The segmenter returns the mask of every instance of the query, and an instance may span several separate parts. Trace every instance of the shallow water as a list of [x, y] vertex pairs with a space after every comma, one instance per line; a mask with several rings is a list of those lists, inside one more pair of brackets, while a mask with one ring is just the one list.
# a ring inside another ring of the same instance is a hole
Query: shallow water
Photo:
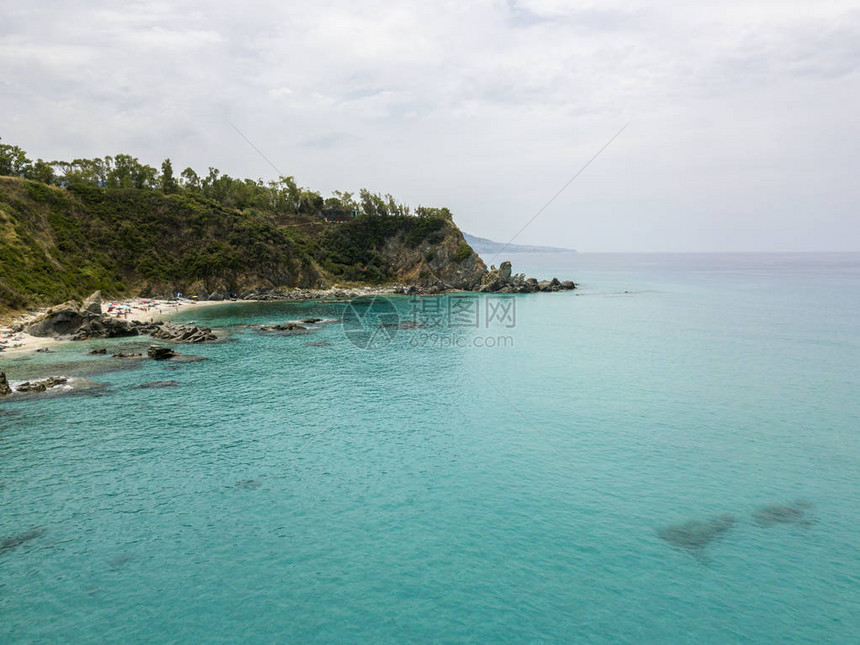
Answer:
[[[17, 379], [73, 370], [110, 386], [100, 395], [0, 404], [0, 538], [42, 533], [0, 553], [0, 641], [233, 642], [856, 642], [860, 636], [859, 442], [860, 258], [856, 255], [626, 256], [514, 256], [514, 271], [581, 282], [581, 292], [482, 298], [478, 327], [447, 328], [447, 301], [392, 299], [403, 321], [415, 315], [426, 327], [398, 331], [391, 343], [370, 352], [355, 346], [340, 324], [316, 325], [311, 335], [266, 335], [244, 325], [277, 323], [306, 317], [339, 318], [344, 304], [227, 304], [186, 313], [184, 319], [229, 330], [229, 343], [177, 348], [211, 360], [173, 365], [149, 361], [103, 373], [111, 358], [83, 356], [93, 346], [119, 347], [120, 341], [70, 344], [22, 363], [0, 362]], [[725, 514], [738, 519], [715, 539], [693, 530], [696, 556], [661, 537]], [[812, 522], [756, 524], [756, 512], [801, 501]], [[135, 388], [153, 381], [178, 381], [173, 388]], [[501, 316], [515, 300], [515, 320]]]

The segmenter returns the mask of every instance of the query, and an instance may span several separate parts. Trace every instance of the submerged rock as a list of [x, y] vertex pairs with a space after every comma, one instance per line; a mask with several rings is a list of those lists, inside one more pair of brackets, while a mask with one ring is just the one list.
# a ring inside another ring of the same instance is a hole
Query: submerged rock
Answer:
[[45, 533], [44, 529], [39, 527], [13, 536], [0, 538], [0, 552], [14, 549], [30, 541], [39, 537]]
[[145, 382], [132, 387], [135, 389], [155, 389], [172, 387], [176, 387], [180, 385], [179, 381], [171, 380], [166, 380], [162, 381], [155, 381]]
[[115, 570], [123, 567], [135, 558], [130, 554], [121, 554], [116, 556], [109, 561], [110, 567]]
[[[176, 354], [167, 361], [170, 363], [189, 363], [205, 361], [210, 359], [204, 357], [192, 355], [182, 354]], [[169, 368], [166, 365], [165, 368]]]
[[758, 526], [768, 528], [778, 525], [791, 524], [803, 526], [808, 526], [813, 523], [807, 514], [806, 509], [809, 508], [809, 504], [804, 502], [795, 502], [794, 504], [788, 505], [767, 505], [760, 508], [755, 511], [752, 516], [753, 520]]
[[721, 514], [704, 521], [700, 520], [691, 520], [658, 530], [658, 536], [673, 546], [687, 552], [695, 558], [703, 561], [707, 560], [703, 550], [712, 542], [718, 539], [735, 526], [736, 522], [736, 517], [730, 514]]
[[233, 485], [234, 488], [244, 489], [248, 490], [260, 488], [262, 484], [259, 480], [255, 479], [249, 480], [243, 480], [235, 482]]
[[107, 353], [107, 349], [105, 348], [102, 348], [98, 349], [94, 349], [87, 353], [90, 355], [106, 355]]

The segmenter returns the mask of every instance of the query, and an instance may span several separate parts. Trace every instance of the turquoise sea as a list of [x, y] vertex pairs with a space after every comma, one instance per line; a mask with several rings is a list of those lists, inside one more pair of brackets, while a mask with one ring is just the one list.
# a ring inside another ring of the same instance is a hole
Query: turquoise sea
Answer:
[[[340, 319], [345, 303], [229, 303], [188, 312], [178, 319], [228, 330], [229, 343], [176, 348], [209, 359], [191, 363], [127, 362], [84, 354], [94, 347], [131, 348], [147, 345], [124, 340], [69, 344], [22, 361], [0, 354], [0, 367], [14, 380], [60, 373], [84, 375], [103, 386], [85, 394], [0, 404], [0, 537], [20, 539], [0, 550], [0, 643], [858, 643], [860, 634], [860, 255], [561, 255], [512, 256], [515, 271], [580, 282], [577, 292], [468, 299], [392, 297], [394, 313], [417, 328], [373, 327], [357, 307], [359, 327], [322, 322], [308, 335], [264, 334], [249, 325], [309, 317]], [[167, 380], [178, 386], [140, 389], [140, 383]]]

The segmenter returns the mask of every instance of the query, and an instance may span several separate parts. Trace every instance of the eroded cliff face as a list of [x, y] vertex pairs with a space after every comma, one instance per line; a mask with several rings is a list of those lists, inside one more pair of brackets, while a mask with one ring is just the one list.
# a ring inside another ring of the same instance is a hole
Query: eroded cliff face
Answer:
[[202, 300], [221, 300], [231, 298], [251, 298], [284, 288], [324, 289], [330, 284], [323, 270], [315, 262], [306, 262], [299, 266], [289, 264], [264, 266], [261, 270], [239, 271], [225, 271], [218, 275], [192, 281], [180, 280], [168, 284], [160, 283], [147, 283], [140, 290], [140, 295], [146, 297], [166, 297], [181, 293], [186, 296], [195, 296]]
[[408, 244], [405, 234], [400, 233], [386, 240], [380, 251], [396, 282], [446, 289], [474, 290], [479, 287], [487, 271], [485, 264], [466, 242], [460, 230], [452, 223], [447, 223], [442, 229], [413, 247]]

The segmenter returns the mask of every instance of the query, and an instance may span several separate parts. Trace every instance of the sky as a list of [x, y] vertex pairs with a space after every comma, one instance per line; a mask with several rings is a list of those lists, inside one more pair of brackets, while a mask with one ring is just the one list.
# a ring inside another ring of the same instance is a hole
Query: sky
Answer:
[[860, 251], [860, 11], [856, 2], [833, 0], [774, 2], [565, 2], [558, 0], [235, 2], [0, 1], [0, 138], [46, 160], [128, 153], [156, 167], [168, 156], [177, 170], [190, 166], [203, 173], [211, 165], [232, 176], [273, 179], [282, 173], [323, 194], [366, 187], [412, 205], [448, 206], [462, 230], [506, 243], [612, 139], [611, 143], [515, 238], [517, 243], [554, 245], [595, 252]]

